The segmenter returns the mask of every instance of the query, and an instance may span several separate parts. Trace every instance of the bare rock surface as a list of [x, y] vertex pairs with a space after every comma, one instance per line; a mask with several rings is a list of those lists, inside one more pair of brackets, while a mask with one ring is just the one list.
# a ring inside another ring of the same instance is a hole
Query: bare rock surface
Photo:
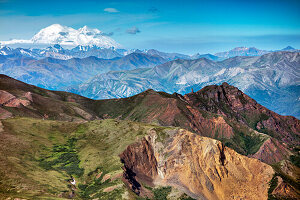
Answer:
[[[269, 183], [274, 173], [272, 167], [256, 159], [246, 157], [225, 146], [219, 141], [205, 137], [202, 137], [185, 130], [181, 129], [176, 131], [172, 130], [164, 135], [157, 135], [154, 130], [139, 142], [131, 145], [120, 155], [122, 162], [123, 160], [125, 170], [124, 175], [125, 179], [132, 179], [129, 187], [134, 187], [134, 192], [142, 196], [147, 196], [146, 190], [142, 185], [142, 183], [158, 185], [172, 186], [181, 190], [192, 197], [198, 199], [254, 199], [268, 199], [268, 193]], [[127, 173], [129, 170], [131, 174]]]

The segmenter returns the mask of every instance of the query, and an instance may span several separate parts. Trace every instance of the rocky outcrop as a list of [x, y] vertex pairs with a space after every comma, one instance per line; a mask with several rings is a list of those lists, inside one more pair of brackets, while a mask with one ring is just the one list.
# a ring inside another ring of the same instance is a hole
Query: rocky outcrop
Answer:
[[125, 179], [132, 178], [140, 184], [140, 188], [134, 188], [136, 193], [142, 195], [147, 195], [139, 191], [145, 190], [141, 186], [145, 179], [147, 185], [151, 179], [151, 184], [158, 185], [172, 186], [184, 192], [190, 196], [197, 199], [267, 199], [268, 183], [271, 179], [274, 173], [273, 169], [269, 166], [257, 160], [240, 155], [233, 150], [225, 146], [220, 142], [216, 140], [199, 136], [183, 129], [166, 131], [162, 134], [158, 134], [153, 130], [144, 138], [140, 141], [130, 146], [119, 156], [124, 163], [124, 169], [130, 169], [130, 174], [125, 170], [124, 175]]
[[133, 153], [129, 155], [123, 152], [120, 156], [122, 162], [127, 169], [130, 169], [135, 172], [138, 177], [145, 182], [145, 181], [150, 183], [153, 181], [152, 177], [154, 177], [157, 173], [157, 163], [151, 144], [144, 137], [141, 142], [128, 146], [125, 152], [129, 152]]
[[279, 199], [287, 199], [296, 200], [300, 198], [300, 194], [294, 187], [289, 184], [286, 183], [281, 177], [277, 176], [278, 182], [277, 186], [276, 187], [272, 192], [272, 195]]
[[[282, 116], [275, 113], [262, 106], [235, 87], [231, 86], [226, 83], [219, 85], [208, 86], [197, 92], [190, 93], [183, 96], [179, 94], [175, 93], [171, 95], [166, 93], [149, 90], [129, 98], [105, 100], [97, 102], [97, 109], [101, 117], [105, 118], [107, 117], [138, 121], [148, 123], [155, 123], [164, 126], [174, 126], [183, 128], [203, 136], [209, 137], [223, 141], [228, 146], [233, 148], [244, 155], [252, 156], [269, 164], [280, 161], [289, 157], [291, 148], [300, 142], [299, 137], [300, 127], [299, 125], [300, 121], [293, 117]], [[266, 142], [266, 138], [272, 138], [271, 142]], [[275, 148], [277, 151], [268, 151]]]
[[3, 106], [11, 107], [15, 107], [26, 106], [30, 105], [30, 98], [32, 102], [32, 99], [30, 95], [31, 94], [26, 93], [23, 98], [18, 98], [10, 93], [3, 90], [0, 90], [0, 104]]
[[266, 131], [279, 139], [287, 144], [291, 144], [298, 145], [300, 144], [299, 138], [300, 134], [300, 121], [294, 117], [290, 116], [282, 116], [264, 107], [235, 87], [228, 84], [229, 83], [224, 83], [221, 85], [217, 85], [207, 86], [197, 92], [184, 95], [185, 100], [195, 107], [214, 113], [219, 114], [238, 121], [243, 123], [256, 130], [265, 132]]
[[153, 179], [157, 174], [157, 162], [151, 144], [144, 137], [141, 142], [133, 144], [127, 147], [127, 149], [120, 155], [121, 161], [124, 165], [123, 169], [124, 171], [124, 181], [137, 195], [146, 196], [151, 196], [149, 192], [139, 183], [143, 182], [152, 185]]
[[234, 132], [232, 127], [226, 122], [222, 116], [214, 116], [207, 118], [209, 117], [204, 117], [204, 114], [196, 108], [189, 105], [186, 106], [189, 112], [184, 113], [187, 117], [189, 122], [189, 126], [185, 127], [186, 128], [195, 132], [203, 136], [214, 138], [225, 138], [229, 139], [233, 137], [234, 136]]

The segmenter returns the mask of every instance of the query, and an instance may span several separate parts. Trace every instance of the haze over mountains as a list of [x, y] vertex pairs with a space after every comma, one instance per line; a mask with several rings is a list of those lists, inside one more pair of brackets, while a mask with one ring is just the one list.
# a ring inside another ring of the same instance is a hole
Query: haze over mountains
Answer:
[[238, 57], [232, 58], [219, 62], [214, 62], [205, 58], [194, 60], [179, 60], [171, 61], [153, 68], [145, 69], [138, 69], [129, 71], [111, 72], [104, 74], [97, 75], [92, 79], [78, 87], [73, 87], [70, 91], [86, 96], [97, 99], [102, 98], [125, 97], [130, 96], [150, 88], [171, 93], [176, 92], [183, 94], [190, 92], [192, 89], [197, 90], [207, 85], [216, 84], [227, 82], [239, 88], [267, 107], [279, 113], [293, 115], [299, 117], [299, 92], [300, 54], [288, 52], [276, 52], [257, 57]]
[[[145, 50], [131, 49], [133, 50], [120, 49], [121, 46], [97, 29], [91, 29], [85, 26], [77, 30], [68, 27], [55, 24], [40, 30], [29, 42], [33, 44], [47, 44], [52, 46], [43, 49], [37, 48], [13, 48], [6, 46], [0, 46], [0, 72], [22, 81], [48, 89], [70, 91], [90, 98], [99, 99], [129, 97], [150, 88], [161, 91], [184, 94], [189, 92], [193, 89], [198, 90], [206, 85], [219, 84], [226, 82], [237, 87], [270, 109], [284, 115], [292, 115], [300, 118], [300, 104], [299, 97], [300, 71], [299, 50], [289, 46], [281, 50], [268, 51], [258, 49], [254, 47], [238, 47], [228, 51], [214, 54], [202, 54], [186, 55], [178, 53], [167, 53], [153, 49]], [[11, 43], [4, 42], [4, 44], [21, 43], [25, 41], [12, 40]]]
[[149, 88], [172, 93], [177, 92], [182, 94], [199, 89], [206, 85], [215, 84], [226, 82], [236, 86], [267, 107], [279, 113], [286, 115], [300, 116], [299, 95], [299, 54], [296, 50], [286, 51], [278, 51], [260, 56], [240, 56], [227, 59], [209, 55], [197, 56], [194, 60], [181, 54], [173, 54], [150, 50], [144, 52], [140, 51], [126, 52], [110, 48], [106, 49], [93, 46], [79, 46], [68, 51], [59, 45], [55, 45], [45, 49], [29, 49], [2, 47], [0, 51], [0, 72], [25, 82], [49, 89], [64, 90], [74, 92], [91, 98], [98, 99], [116, 98], [132, 96]]

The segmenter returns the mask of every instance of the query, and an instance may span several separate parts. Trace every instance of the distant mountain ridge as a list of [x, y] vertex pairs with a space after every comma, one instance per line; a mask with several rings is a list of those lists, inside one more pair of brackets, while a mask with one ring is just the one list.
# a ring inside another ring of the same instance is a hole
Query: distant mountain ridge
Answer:
[[221, 52], [214, 54], [216, 56], [222, 58], [229, 58], [237, 56], [260, 56], [268, 53], [280, 51], [285, 51], [298, 52], [300, 51], [290, 46], [288, 46], [280, 50], [264, 50], [258, 49], [254, 47], [237, 47], [231, 50], [223, 52]]
[[[197, 54], [190, 56], [182, 54], [161, 52], [153, 49], [147, 50], [130, 50], [110, 48], [102, 48], [94, 45], [90, 46], [78, 46], [72, 49], [64, 49], [59, 43], [44, 49], [28, 49], [18, 48], [14, 49], [6, 46], [0, 47], [0, 72], [29, 83], [50, 89], [55, 89], [71, 91], [92, 98], [111, 98], [128, 97], [149, 88], [155, 89], [172, 93], [177, 92], [182, 94], [209, 84], [219, 84], [223, 82], [228, 82], [240, 88], [265, 106], [281, 114], [286, 114], [300, 117], [299, 106], [294, 109], [293, 105], [299, 105], [299, 65], [297, 53], [299, 50], [289, 47], [260, 56], [251, 56], [243, 51], [247, 51], [251, 48], [236, 48], [237, 52], [247, 56], [237, 56], [230, 58], [218, 57], [211, 54]], [[281, 100], [273, 106], [273, 100]], [[261, 52], [256, 50], [252, 52]], [[145, 69], [150, 67], [154, 69]]]
[[227, 82], [239, 88], [254, 98], [260, 103], [270, 109], [282, 114], [300, 117], [300, 104], [299, 100], [300, 82], [300, 53], [296, 52], [274, 52], [258, 57], [237, 57], [231, 58], [218, 62], [214, 62], [205, 58], [194, 60], [175, 60], [147, 69], [139, 69], [128, 71], [114, 71], [103, 74], [99, 74], [87, 82], [77, 87], [68, 88], [69, 91], [95, 99], [128, 97], [138, 93], [149, 88], [170, 93], [177, 92], [182, 94], [190, 92], [192, 89], [197, 90], [207, 85], [218, 84], [223, 82]]
[[160, 51], [153, 49], [147, 49], [143, 50], [135, 49], [129, 49], [129, 50], [112, 47], [105, 47], [94, 45], [78, 45], [71, 49], [67, 48], [63, 48], [60, 44], [55, 44], [46, 48], [12, 48], [8, 46], [0, 46], [0, 55], [9, 56], [24, 56], [31, 57], [37, 59], [45, 58], [46, 57], [50, 57], [59, 59], [82, 58], [93, 56], [100, 58], [109, 59], [125, 56], [131, 53], [142, 53], [150, 55], [156, 55], [161, 57], [169, 61], [177, 59], [194, 60], [192, 59], [206, 58], [210, 60], [217, 61], [221, 61], [225, 59], [237, 56], [260, 56], [264, 54], [279, 51], [284, 51], [299, 52], [299, 50], [292, 48], [294, 47], [289, 46], [280, 50], [270, 51], [262, 50], [252, 47], [249, 48], [245, 47], [237, 47], [231, 50], [226, 52], [222, 52], [214, 54], [201, 54], [197, 53], [193, 55], [188, 55], [177, 53], [169, 53]]
[[49, 57], [65, 60], [73, 58], [83, 58], [91, 56], [95, 56], [96, 57], [106, 59], [110, 59], [118, 57], [122, 57], [125, 55], [123, 54], [119, 54], [120, 50], [116, 50], [113, 48], [102, 48], [94, 45], [90, 46], [84, 46], [80, 45], [75, 47], [72, 49], [65, 49], [61, 46], [58, 44], [56, 44], [43, 49], [37, 49], [15, 48], [11, 48], [6, 46], [0, 47], [0, 55], [2, 55], [10, 57], [19, 57], [24, 56], [33, 58], [38, 59]]
[[229, 51], [225, 52], [216, 53], [215, 56], [227, 58], [238, 56], [260, 56], [264, 54], [269, 53], [269, 51], [264, 50], [260, 50], [254, 47], [248, 47], [250, 48], [244, 47], [237, 47]]
[[284, 48], [281, 50], [284, 51], [296, 50], [296, 49], [290, 46], [288, 46]]
[[144, 68], [153, 67], [159, 64], [166, 62], [166, 60], [158, 56], [152, 56], [145, 54], [137, 53], [133, 53], [126, 56], [113, 59], [102, 59], [92, 56], [84, 58], [73, 58], [66, 60], [64, 60], [48, 57], [39, 60], [28, 57], [12, 57], [12, 58], [0, 55], [0, 73], [2, 73], [16, 78], [25, 82], [49, 89], [61, 89], [68, 86], [80, 84], [85, 81], [100, 73], [103, 73], [111, 71], [128, 70], [139, 68]]

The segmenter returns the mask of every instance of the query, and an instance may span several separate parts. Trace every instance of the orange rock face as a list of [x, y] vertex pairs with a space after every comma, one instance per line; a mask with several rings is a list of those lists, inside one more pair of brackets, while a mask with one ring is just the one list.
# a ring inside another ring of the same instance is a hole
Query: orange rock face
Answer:
[[219, 114], [246, 124], [250, 127], [259, 131], [267, 129], [275, 135], [283, 142], [294, 145], [299, 145], [300, 143], [299, 139], [300, 133], [300, 121], [294, 117], [290, 116], [282, 116], [272, 111], [257, 103], [256, 101], [245, 94], [237, 88], [226, 83], [221, 84], [223, 85], [217, 86], [218, 85], [207, 86], [197, 92], [184, 95], [185, 100], [195, 107], [208, 111]]
[[[129, 146], [120, 156], [126, 170], [124, 176], [127, 180], [131, 178], [131, 183], [135, 182], [135, 184], [128, 184], [139, 195], [146, 195], [145, 190], [142, 186], [141, 182], [147, 181], [147, 185], [150, 182], [155, 185], [166, 185], [175, 187], [196, 199], [256, 199], [267, 199], [268, 183], [271, 179], [274, 173], [273, 169], [268, 165], [257, 160], [240, 155], [233, 150], [224, 146], [221, 142], [210, 138], [202, 137], [182, 129], [167, 132], [162, 135], [158, 135], [153, 131], [147, 136], [139, 142]], [[131, 174], [126, 173], [130, 171]]]

